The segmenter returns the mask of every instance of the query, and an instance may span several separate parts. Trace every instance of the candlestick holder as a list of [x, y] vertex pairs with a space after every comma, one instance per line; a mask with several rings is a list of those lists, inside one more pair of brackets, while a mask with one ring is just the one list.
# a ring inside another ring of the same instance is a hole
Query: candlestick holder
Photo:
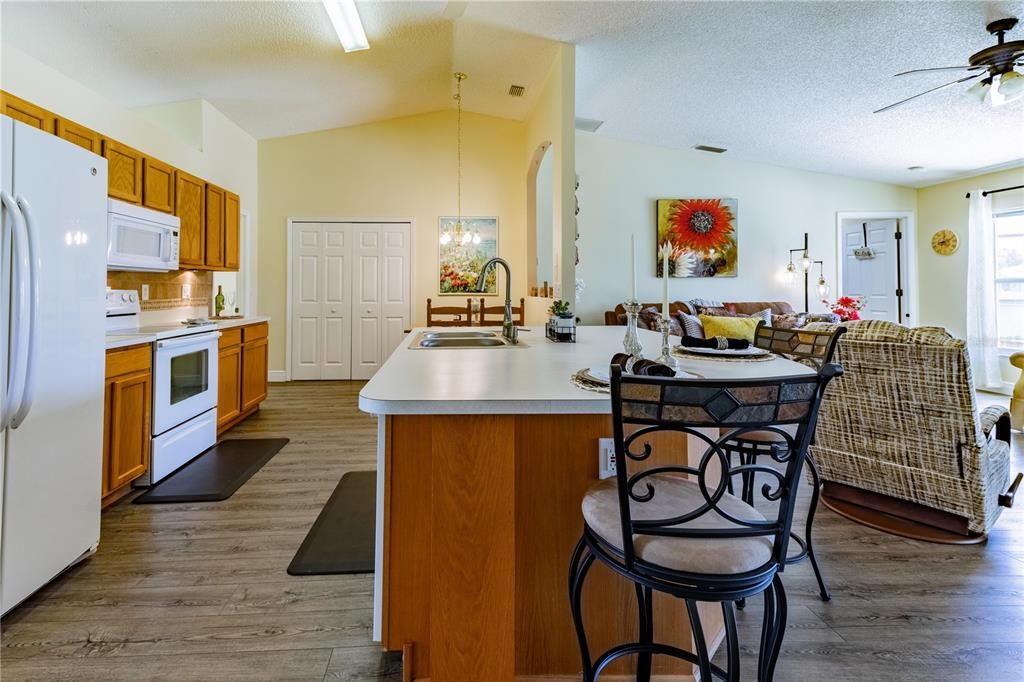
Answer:
[[665, 316], [660, 316], [658, 322], [658, 328], [662, 335], [661, 346], [661, 353], [655, 362], [663, 364], [675, 370], [679, 369], [679, 363], [676, 357], [674, 357], [671, 351], [670, 334], [670, 322]]
[[642, 357], [643, 348], [638, 335], [638, 315], [642, 307], [641, 303], [633, 299], [627, 301], [623, 304], [627, 315], [626, 333], [623, 342], [624, 349], [627, 354], [634, 357]]

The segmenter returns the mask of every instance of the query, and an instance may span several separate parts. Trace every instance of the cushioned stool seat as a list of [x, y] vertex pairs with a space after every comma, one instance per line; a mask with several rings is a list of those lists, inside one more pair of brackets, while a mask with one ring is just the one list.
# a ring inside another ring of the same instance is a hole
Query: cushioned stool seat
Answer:
[[[773, 536], [754, 536], [727, 538], [707, 538], [674, 537], [634, 534], [634, 547], [638, 559], [663, 567], [689, 573], [722, 575], [742, 573], [759, 568], [772, 559]], [[634, 520], [664, 519], [679, 515], [680, 511], [699, 508], [705, 501], [696, 482], [674, 474], [656, 474], [644, 479], [654, 487], [654, 497], [647, 503], [631, 502], [631, 515]], [[617, 484], [614, 478], [593, 486], [586, 494], [582, 503], [582, 512], [588, 526], [606, 542], [621, 551], [623, 539]], [[764, 516], [754, 508], [733, 495], [725, 494], [717, 503], [718, 508], [735, 518], [747, 521], [765, 521]], [[738, 526], [712, 510], [689, 523], [669, 527], [707, 528], [724, 529]], [[647, 489], [642, 481], [636, 488], [641, 492]]]
[[[736, 436], [738, 440], [750, 441], [768, 443], [781, 443], [786, 440], [781, 434], [775, 431], [766, 431], [748, 431]], [[797, 431], [796, 427], [789, 425], [785, 425], [777, 427], [794, 438]]]

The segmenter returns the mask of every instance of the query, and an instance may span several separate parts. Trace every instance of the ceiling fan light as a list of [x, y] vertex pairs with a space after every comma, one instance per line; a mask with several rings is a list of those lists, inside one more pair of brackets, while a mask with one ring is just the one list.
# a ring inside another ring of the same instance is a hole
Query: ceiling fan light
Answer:
[[998, 87], [998, 92], [1003, 98], [1004, 102], [1014, 101], [1024, 95], [1024, 75], [1014, 70], [1011, 70], [1001, 75]]
[[966, 94], [980, 101], [985, 101], [991, 87], [990, 82], [986, 79], [977, 82], [966, 90]]

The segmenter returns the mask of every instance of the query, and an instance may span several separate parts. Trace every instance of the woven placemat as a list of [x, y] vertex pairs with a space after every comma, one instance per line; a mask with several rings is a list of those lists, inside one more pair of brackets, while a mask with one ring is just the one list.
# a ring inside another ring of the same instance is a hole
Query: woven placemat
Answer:
[[610, 393], [610, 386], [596, 380], [589, 375], [587, 368], [578, 371], [570, 377], [571, 382], [576, 386], [584, 390], [601, 393]]
[[698, 360], [720, 362], [758, 362], [771, 361], [776, 356], [770, 352], [760, 356], [736, 356], [710, 355], [692, 352], [681, 346], [676, 346], [672, 351], [673, 355], [689, 360], [693, 359]]

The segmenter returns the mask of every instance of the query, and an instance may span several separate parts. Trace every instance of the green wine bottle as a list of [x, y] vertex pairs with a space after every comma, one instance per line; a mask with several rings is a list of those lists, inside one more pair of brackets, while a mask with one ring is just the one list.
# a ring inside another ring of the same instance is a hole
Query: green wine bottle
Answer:
[[218, 285], [218, 291], [216, 295], [214, 300], [215, 316], [220, 317], [225, 306], [225, 298], [222, 289], [222, 285]]

